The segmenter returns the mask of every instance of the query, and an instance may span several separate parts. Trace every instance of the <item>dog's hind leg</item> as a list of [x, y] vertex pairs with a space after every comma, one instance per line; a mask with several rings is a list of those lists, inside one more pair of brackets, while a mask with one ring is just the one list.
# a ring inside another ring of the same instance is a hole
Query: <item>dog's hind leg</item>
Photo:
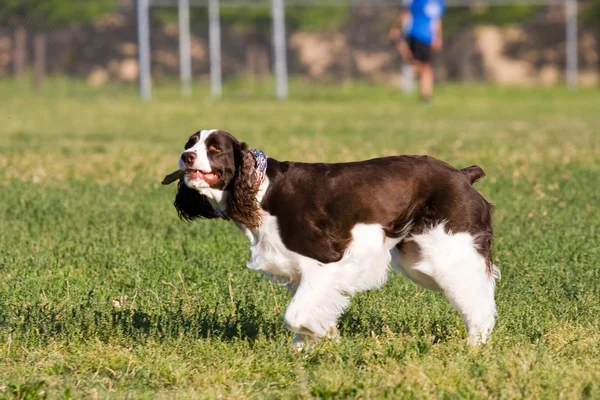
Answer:
[[408, 261], [413, 261], [408, 265], [402, 265], [402, 251], [399, 252], [400, 261], [403, 269], [409, 268], [409, 276], [418, 281], [421, 280], [428, 287], [441, 290], [455, 309], [459, 312], [466, 326], [469, 342], [473, 344], [485, 342], [495, 325], [496, 307], [494, 297], [495, 279], [499, 276], [499, 272], [495, 266], [493, 271], [488, 271], [485, 258], [477, 250], [473, 236], [466, 232], [450, 233], [445, 231], [443, 223], [422, 234], [413, 236], [411, 240], [418, 245], [418, 255], [409, 253]]

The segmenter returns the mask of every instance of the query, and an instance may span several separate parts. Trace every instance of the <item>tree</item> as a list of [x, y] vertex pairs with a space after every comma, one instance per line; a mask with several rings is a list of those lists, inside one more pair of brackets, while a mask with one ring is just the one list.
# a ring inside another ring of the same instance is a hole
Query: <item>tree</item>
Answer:
[[38, 91], [41, 87], [45, 72], [46, 42], [45, 31], [75, 22], [86, 22], [116, 9], [118, 0], [0, 0], [0, 23], [13, 28], [15, 32], [14, 70], [16, 75], [21, 74], [25, 68], [26, 56], [26, 30], [34, 31], [34, 42], [35, 86]]

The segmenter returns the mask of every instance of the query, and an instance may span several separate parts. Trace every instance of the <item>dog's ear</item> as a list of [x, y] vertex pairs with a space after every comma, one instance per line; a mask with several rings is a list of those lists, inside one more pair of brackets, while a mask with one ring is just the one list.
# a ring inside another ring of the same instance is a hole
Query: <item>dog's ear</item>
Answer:
[[191, 221], [198, 218], [214, 219], [219, 217], [205, 196], [201, 195], [198, 191], [191, 189], [184, 184], [183, 180], [180, 180], [178, 184], [178, 192], [175, 199], [174, 205], [177, 210], [179, 216], [182, 220]]
[[254, 228], [260, 225], [259, 205], [256, 198], [259, 188], [256, 182], [255, 166], [256, 160], [245, 143], [234, 143], [235, 174], [228, 187], [229, 194], [227, 198], [227, 211], [228, 217], [239, 222], [249, 228]]

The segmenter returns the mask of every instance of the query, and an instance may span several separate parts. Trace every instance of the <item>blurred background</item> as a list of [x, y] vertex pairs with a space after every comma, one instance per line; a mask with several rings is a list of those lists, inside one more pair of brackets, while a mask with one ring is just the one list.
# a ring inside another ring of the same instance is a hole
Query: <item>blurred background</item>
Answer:
[[[388, 30], [401, 8], [401, 1], [372, 0], [334, 1], [297, 0], [91, 0], [0, 0], [0, 76], [2, 80], [25, 79], [39, 92], [50, 79], [54, 91], [59, 87], [75, 93], [84, 88], [138, 89], [140, 71], [148, 75], [146, 85], [154, 88], [183, 81], [204, 88], [210, 87], [212, 58], [212, 95], [220, 95], [220, 81], [235, 94], [251, 95], [262, 88], [274, 86], [273, 73], [277, 58], [276, 38], [281, 37], [280, 54], [285, 54], [283, 69], [292, 81], [320, 83], [344, 83], [358, 81], [410, 89], [410, 82], [402, 79], [402, 60], [387, 38]], [[449, 0], [444, 18], [444, 48], [434, 61], [437, 81], [480, 82], [503, 85], [558, 85], [566, 82], [573, 86], [598, 86], [600, 79], [600, 0], [519, 1]], [[274, 30], [274, 9], [280, 6], [284, 13], [284, 30]], [[140, 43], [148, 45], [148, 54], [139, 51]]]

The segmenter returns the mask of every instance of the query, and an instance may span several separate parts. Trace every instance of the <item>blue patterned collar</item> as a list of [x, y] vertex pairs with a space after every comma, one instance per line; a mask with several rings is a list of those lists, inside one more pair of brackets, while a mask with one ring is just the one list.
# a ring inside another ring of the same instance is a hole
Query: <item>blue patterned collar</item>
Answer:
[[259, 188], [263, 181], [266, 175], [267, 163], [267, 157], [263, 151], [258, 150], [255, 148], [249, 151], [254, 155], [256, 164], [255, 165], [256, 182]]

